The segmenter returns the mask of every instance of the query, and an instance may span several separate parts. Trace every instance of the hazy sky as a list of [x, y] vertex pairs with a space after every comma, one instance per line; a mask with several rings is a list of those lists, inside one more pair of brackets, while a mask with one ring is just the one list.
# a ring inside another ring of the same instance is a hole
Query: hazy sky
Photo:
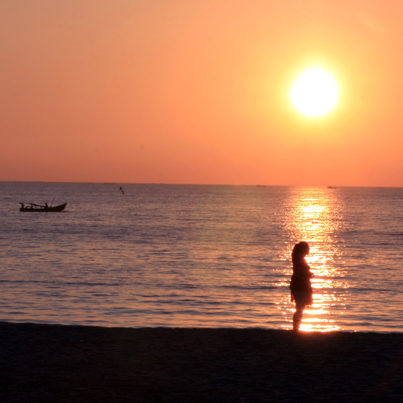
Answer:
[[[105, 182], [293, 185], [403, 186], [403, 2], [396, 0], [275, 0], [0, 0], [0, 180]], [[300, 72], [312, 65], [319, 65], [331, 72], [339, 83], [340, 98], [337, 108], [322, 118], [306, 118], [293, 108], [289, 95], [291, 85]]]

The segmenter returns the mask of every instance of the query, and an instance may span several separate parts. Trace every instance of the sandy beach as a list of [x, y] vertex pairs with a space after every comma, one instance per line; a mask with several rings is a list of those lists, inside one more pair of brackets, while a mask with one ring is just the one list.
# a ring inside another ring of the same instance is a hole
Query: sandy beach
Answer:
[[403, 334], [353, 333], [306, 333], [294, 334], [290, 331], [250, 329], [189, 329], [147, 328], [135, 329], [0, 323], [1, 345], [0, 401], [4, 403], [13, 402], [295, 402], [368, 402], [372, 401], [395, 402], [403, 400]]

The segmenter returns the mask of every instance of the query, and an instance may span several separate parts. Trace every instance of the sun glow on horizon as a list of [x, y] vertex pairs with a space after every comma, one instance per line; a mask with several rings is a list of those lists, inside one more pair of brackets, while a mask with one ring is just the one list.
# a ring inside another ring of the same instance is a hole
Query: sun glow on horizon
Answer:
[[336, 81], [330, 73], [321, 68], [310, 68], [301, 73], [293, 84], [290, 94], [292, 102], [296, 109], [301, 113], [307, 116], [314, 117], [319, 117], [331, 111], [336, 105], [338, 101], [338, 86]]

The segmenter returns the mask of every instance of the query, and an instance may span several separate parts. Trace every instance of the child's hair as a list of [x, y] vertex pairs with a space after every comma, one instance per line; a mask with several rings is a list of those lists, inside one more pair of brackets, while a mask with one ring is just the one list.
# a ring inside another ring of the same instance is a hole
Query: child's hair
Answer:
[[304, 257], [305, 256], [309, 253], [309, 245], [307, 242], [303, 241], [301, 241], [294, 246], [292, 253], [292, 261], [294, 262], [295, 259], [300, 256]]

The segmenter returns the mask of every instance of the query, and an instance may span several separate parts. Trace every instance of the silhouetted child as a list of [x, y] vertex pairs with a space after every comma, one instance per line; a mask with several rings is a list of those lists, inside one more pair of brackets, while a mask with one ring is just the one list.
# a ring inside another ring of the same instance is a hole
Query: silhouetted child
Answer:
[[305, 306], [310, 306], [313, 302], [313, 293], [310, 280], [313, 276], [307, 263], [305, 258], [309, 253], [309, 246], [307, 242], [302, 241], [295, 245], [292, 252], [293, 273], [290, 286], [291, 292], [291, 301], [296, 303], [296, 311], [293, 317], [293, 330], [297, 331], [299, 329]]

